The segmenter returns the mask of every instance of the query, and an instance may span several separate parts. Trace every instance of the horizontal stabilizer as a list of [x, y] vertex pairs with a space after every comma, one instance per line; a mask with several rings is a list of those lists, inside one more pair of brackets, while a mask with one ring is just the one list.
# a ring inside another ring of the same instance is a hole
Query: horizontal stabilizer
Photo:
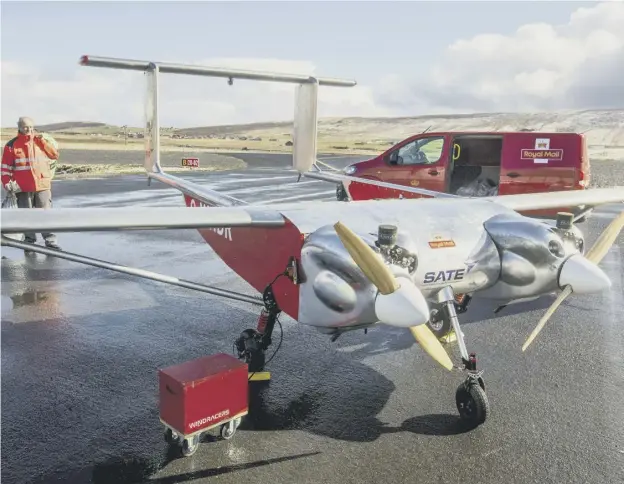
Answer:
[[[152, 65], [157, 65], [160, 73], [167, 73], [204, 76], [211, 77], [221, 77], [231, 79], [241, 79], [300, 84], [311, 82], [309, 75], [295, 74], [288, 74], [275, 72], [246, 70], [193, 65], [140, 60], [114, 58], [84, 55], [80, 58], [79, 65], [86, 66], [128, 70], [145, 71]], [[320, 86], [353, 87], [357, 81], [323, 77], [316, 78]]]

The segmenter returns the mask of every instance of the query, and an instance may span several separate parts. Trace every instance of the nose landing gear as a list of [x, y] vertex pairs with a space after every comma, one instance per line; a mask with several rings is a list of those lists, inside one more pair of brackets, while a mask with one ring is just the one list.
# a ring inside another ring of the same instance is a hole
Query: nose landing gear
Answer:
[[[437, 293], [438, 301], [444, 308], [443, 312], [445, 321], [440, 325], [445, 328], [452, 328], [455, 332], [462, 360], [463, 366], [460, 370], [468, 373], [467, 377], [458, 387], [456, 391], [456, 404], [460, 416], [470, 427], [475, 427], [485, 422], [490, 410], [489, 402], [485, 390], [485, 385], [482, 375], [483, 371], [477, 371], [477, 360], [475, 352], [468, 354], [458, 318], [456, 308], [457, 301], [451, 288], [446, 286]], [[460, 311], [463, 312], [468, 301], [464, 298], [460, 303]]]
[[468, 372], [467, 378], [458, 387], [456, 391], [456, 405], [461, 418], [471, 426], [477, 426], [484, 423], [489, 413], [489, 401], [486, 394], [484, 381], [482, 377], [482, 371], [477, 371], [476, 364], [477, 361], [475, 353], [471, 353], [467, 362], [463, 357], [464, 363], [464, 370]]

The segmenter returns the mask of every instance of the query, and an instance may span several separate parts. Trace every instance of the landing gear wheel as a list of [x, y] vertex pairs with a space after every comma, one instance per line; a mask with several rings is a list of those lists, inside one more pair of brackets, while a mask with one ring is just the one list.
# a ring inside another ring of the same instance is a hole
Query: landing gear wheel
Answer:
[[261, 348], [256, 350], [252, 351], [246, 359], [248, 364], [248, 371], [253, 372], [259, 372], [263, 371], [265, 364], [265, 353]]
[[427, 324], [429, 328], [434, 334], [438, 339], [442, 338], [450, 333], [452, 329], [452, 324], [449, 318], [446, 317], [444, 310], [435, 309], [431, 312], [431, 316]]
[[475, 427], [485, 422], [489, 411], [489, 402], [486, 394], [483, 388], [477, 381], [469, 380], [459, 385], [456, 392], [456, 404], [461, 418], [471, 426]]
[[263, 371], [265, 364], [265, 353], [261, 345], [261, 336], [255, 329], [246, 329], [241, 334], [235, 343], [239, 356], [242, 359], [248, 364], [248, 371], [253, 372], [258, 372]]
[[197, 435], [188, 439], [184, 439], [182, 446], [182, 454], [186, 457], [193, 455], [197, 450], [199, 446], [199, 436]]

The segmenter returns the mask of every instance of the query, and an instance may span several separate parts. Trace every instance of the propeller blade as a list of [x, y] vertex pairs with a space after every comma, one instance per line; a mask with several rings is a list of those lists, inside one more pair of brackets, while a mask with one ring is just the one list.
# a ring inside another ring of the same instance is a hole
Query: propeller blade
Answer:
[[572, 287], [568, 285], [559, 295], [541, 319], [522, 347], [522, 351], [524, 352], [536, 337], [543, 328], [547, 322], [554, 312], [561, 304], [572, 292]]
[[409, 327], [415, 339], [423, 349], [426, 352], [436, 361], [445, 368], [450, 371], [453, 369], [453, 364], [448, 354], [436, 337], [426, 324]]
[[585, 256], [588, 259], [596, 264], [599, 264], [613, 244], [624, 226], [624, 211], [622, 211], [619, 216], [612, 221], [603, 232]]
[[[585, 258], [594, 264], [598, 265], [602, 260], [615, 241], [624, 226], [624, 211], [622, 211], [619, 216], [614, 219], [601, 234], [590, 250], [586, 253]], [[524, 352], [543, 328], [554, 312], [573, 291], [572, 285], [566, 285], [555, 301], [554, 301], [524, 344], [521, 350]]]
[[[379, 291], [375, 305], [377, 315], [383, 323], [401, 327], [409, 327], [414, 337], [426, 353], [442, 366], [450, 371], [453, 367], [452, 361], [443, 346], [431, 331], [425, 324], [429, 318], [429, 314], [425, 299], [419, 289], [407, 278], [402, 286], [389, 269], [379, 257], [361, 238], [342, 223], [338, 222], [334, 227], [341, 241], [357, 265]], [[414, 326], [409, 325], [416, 321], [422, 323]]]

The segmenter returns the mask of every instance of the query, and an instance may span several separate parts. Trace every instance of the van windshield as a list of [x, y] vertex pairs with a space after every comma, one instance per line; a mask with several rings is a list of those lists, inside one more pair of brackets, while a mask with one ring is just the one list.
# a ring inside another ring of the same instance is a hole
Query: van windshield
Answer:
[[432, 164], [438, 162], [442, 154], [444, 143], [444, 136], [430, 136], [432, 137], [421, 138], [413, 141], [401, 147], [398, 151], [398, 157], [397, 164], [407, 165], [418, 164]]

